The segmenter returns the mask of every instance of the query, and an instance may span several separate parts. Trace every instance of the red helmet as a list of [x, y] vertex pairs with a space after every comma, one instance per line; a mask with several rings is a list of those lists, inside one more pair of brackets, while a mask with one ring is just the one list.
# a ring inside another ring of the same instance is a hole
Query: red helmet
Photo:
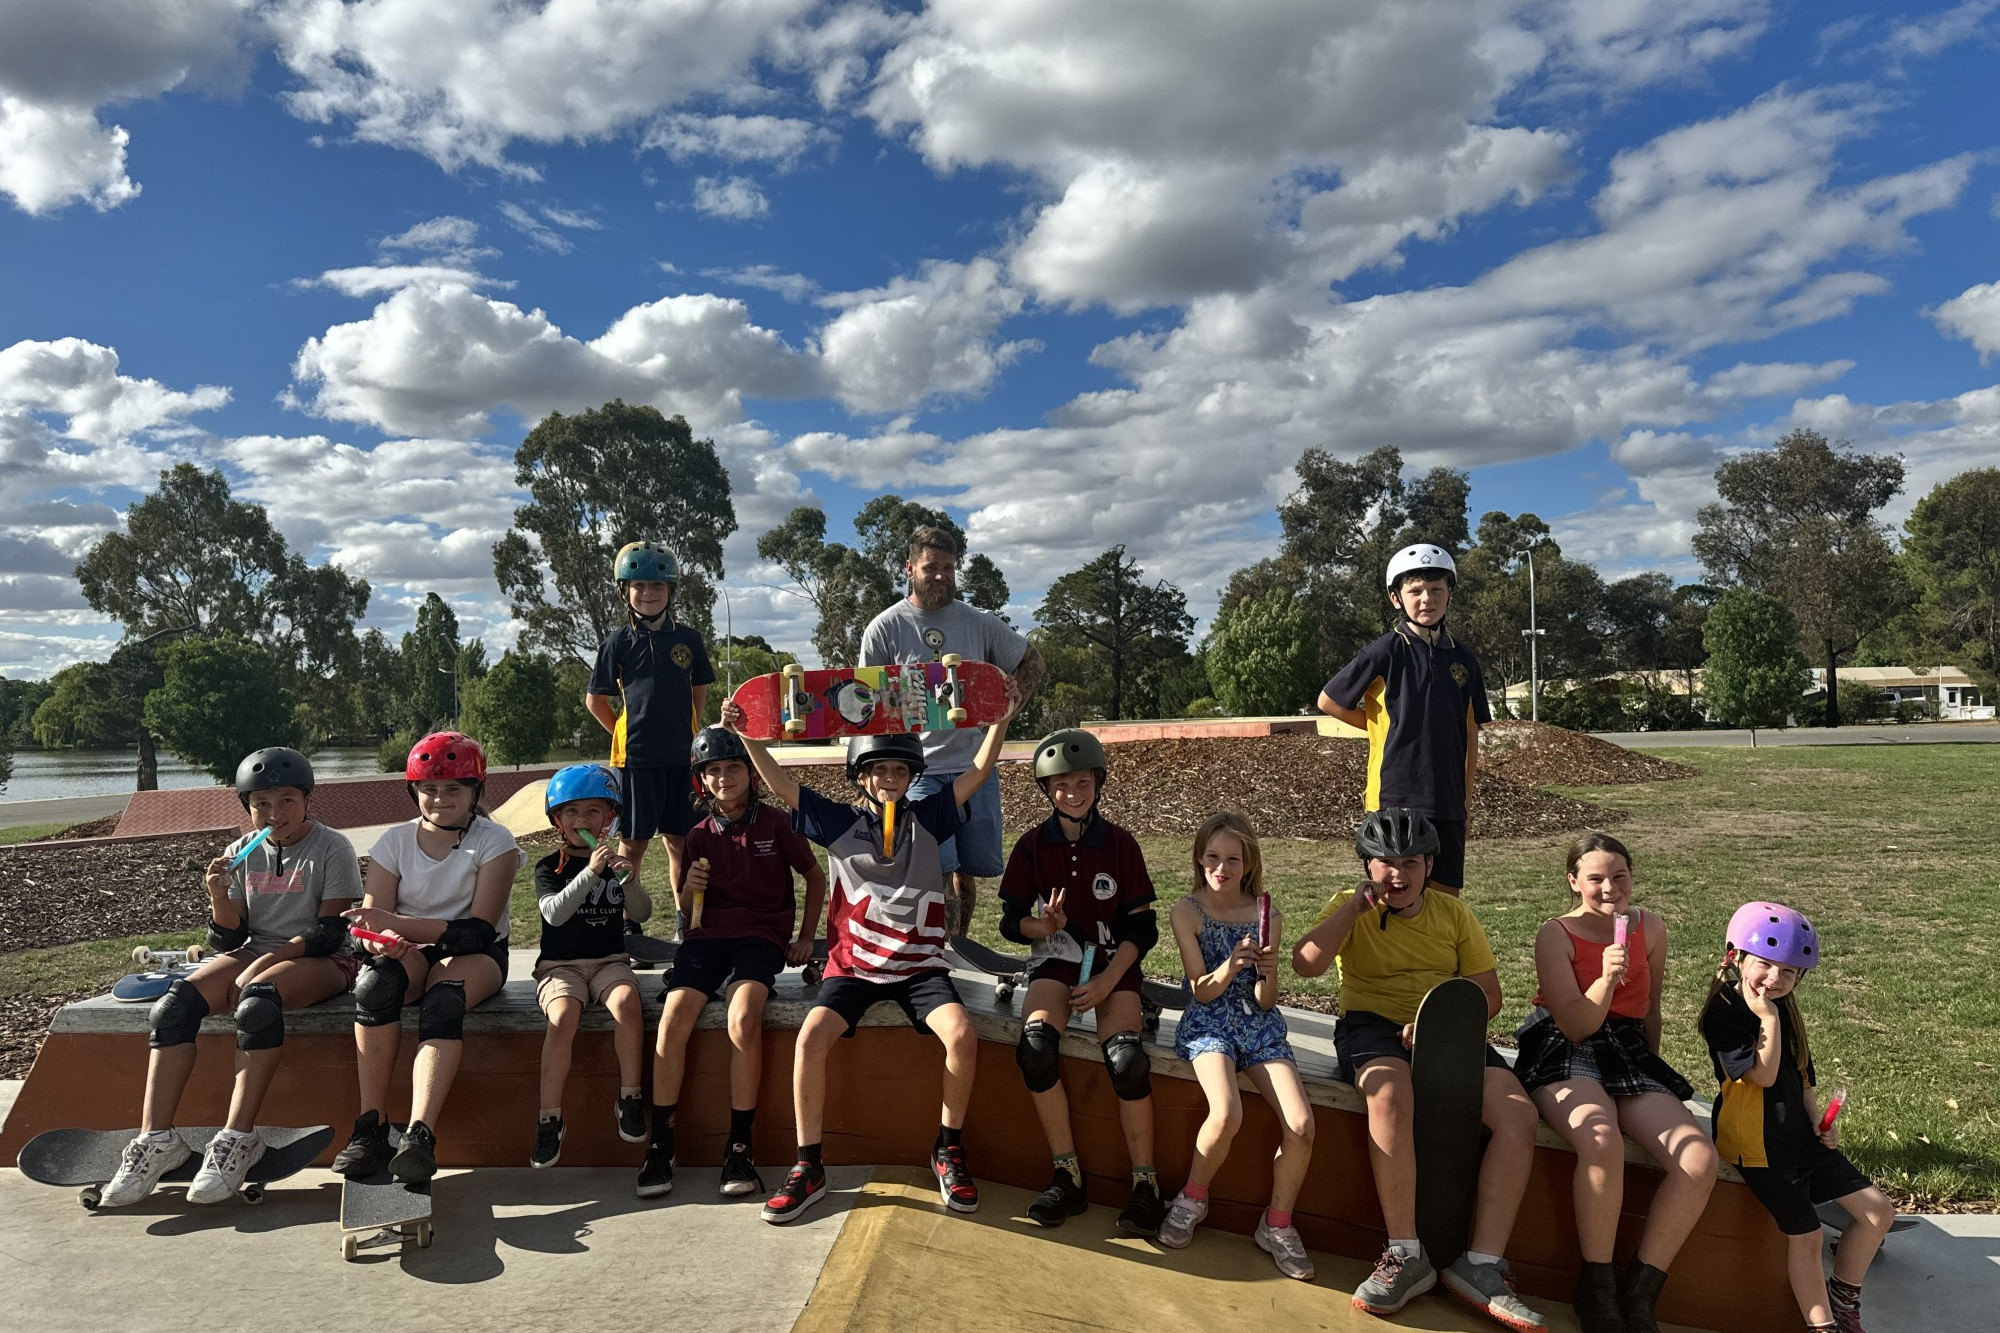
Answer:
[[470, 737], [456, 731], [442, 731], [425, 736], [413, 746], [406, 761], [405, 776], [408, 782], [455, 780], [483, 783], [486, 776], [486, 759], [482, 747]]

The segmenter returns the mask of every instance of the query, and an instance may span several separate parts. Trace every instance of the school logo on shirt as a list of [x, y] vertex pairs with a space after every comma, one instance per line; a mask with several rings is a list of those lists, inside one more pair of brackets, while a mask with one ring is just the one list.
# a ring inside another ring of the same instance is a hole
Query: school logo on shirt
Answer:
[[945, 641], [945, 636], [943, 630], [933, 627], [922, 629], [922, 638], [926, 645], [933, 652], [933, 660], [939, 659], [943, 653]]
[[1115, 878], [1107, 873], [1100, 873], [1095, 876], [1091, 886], [1093, 895], [1098, 901], [1109, 901], [1116, 896], [1118, 886]]
[[692, 652], [688, 645], [682, 644], [675, 644], [671, 650], [670, 657], [675, 666], [684, 670], [688, 669], [692, 662]]
[[1454, 681], [1460, 688], [1464, 688], [1469, 682], [1469, 672], [1466, 666], [1460, 662], [1453, 662], [1450, 668], [1450, 673]]

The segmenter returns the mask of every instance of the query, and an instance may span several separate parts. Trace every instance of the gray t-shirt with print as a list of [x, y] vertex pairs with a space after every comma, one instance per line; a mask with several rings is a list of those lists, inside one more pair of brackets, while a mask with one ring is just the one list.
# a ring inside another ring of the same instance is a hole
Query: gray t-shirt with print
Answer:
[[[349, 838], [315, 821], [300, 842], [285, 848], [266, 838], [232, 873], [228, 897], [244, 905], [245, 922], [250, 932], [248, 947], [261, 956], [304, 934], [323, 913], [321, 903], [337, 900], [360, 900], [362, 890], [358, 859]], [[229, 844], [223, 855], [233, 857], [254, 834], [245, 834]]]
[[[949, 652], [966, 660], [990, 663], [1009, 673], [1015, 672], [1027, 650], [1029, 641], [996, 615], [956, 599], [937, 612], [927, 612], [906, 597], [875, 617], [862, 638], [860, 666], [935, 662]], [[979, 727], [924, 734], [925, 759], [930, 773], [958, 774], [970, 769], [984, 732]]]

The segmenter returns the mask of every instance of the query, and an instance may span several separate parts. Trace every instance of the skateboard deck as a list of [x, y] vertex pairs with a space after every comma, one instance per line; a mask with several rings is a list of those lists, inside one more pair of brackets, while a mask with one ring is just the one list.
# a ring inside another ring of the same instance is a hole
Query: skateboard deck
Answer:
[[1417, 1233], [1432, 1264], [1441, 1271], [1465, 1252], [1472, 1224], [1482, 1152], [1482, 1111], [1488, 1003], [1485, 992], [1469, 978], [1451, 978], [1434, 987], [1421, 1002], [1412, 1041], [1411, 1067], [1414, 1107], [1413, 1139], [1417, 1166], [1416, 1199]]
[[123, 976], [114, 984], [111, 992], [114, 999], [126, 1002], [143, 1002], [155, 1000], [164, 995], [174, 980], [191, 975], [203, 958], [203, 952], [198, 945], [184, 950], [155, 950], [140, 946], [132, 951], [132, 962], [149, 970]]
[[963, 661], [948, 653], [940, 662], [813, 670], [795, 667], [750, 678], [731, 697], [744, 712], [743, 735], [766, 741], [844, 738], [853, 735], [911, 733], [989, 726], [1003, 718], [1008, 706], [1006, 673], [988, 663]]
[[675, 941], [665, 940], [639, 933], [627, 933], [624, 938], [625, 947], [635, 971], [660, 969], [672, 963], [680, 946]]
[[[22, 1146], [17, 1162], [23, 1176], [42, 1184], [60, 1187], [81, 1187], [77, 1198], [86, 1209], [98, 1208], [103, 1188], [116, 1173], [124, 1149], [140, 1131], [136, 1128], [113, 1130], [65, 1129], [45, 1131]], [[305, 1169], [330, 1145], [334, 1133], [330, 1126], [295, 1128], [258, 1127], [266, 1145], [266, 1154], [248, 1169], [240, 1194], [247, 1203], [261, 1203], [263, 1187]], [[198, 1173], [206, 1148], [222, 1127], [176, 1127], [175, 1131], [193, 1152], [187, 1160], [161, 1177], [160, 1184], [189, 1184]]]
[[[1841, 1236], [1853, 1224], [1853, 1217], [1838, 1202], [1830, 1201], [1816, 1205], [1816, 1211], [1823, 1227]], [[1890, 1226], [1889, 1235], [1913, 1229], [1920, 1224], [1916, 1217], [1899, 1215]]]
[[[353, 1262], [361, 1250], [396, 1245], [413, 1239], [420, 1248], [428, 1248], [433, 1241], [431, 1181], [421, 1185], [408, 1185], [392, 1177], [386, 1168], [366, 1178], [345, 1178], [342, 1187], [339, 1222], [342, 1256]], [[400, 1151], [403, 1145], [403, 1125], [391, 1125], [391, 1150]]]
[[[1002, 1004], [1009, 1003], [1015, 990], [1026, 986], [1032, 959], [1004, 954], [968, 937], [953, 937], [948, 947], [967, 965], [996, 978], [995, 999]], [[1186, 989], [1143, 978], [1140, 989], [1143, 1028], [1149, 1032], [1157, 1031], [1163, 1010], [1184, 1010], [1187, 1003]]]

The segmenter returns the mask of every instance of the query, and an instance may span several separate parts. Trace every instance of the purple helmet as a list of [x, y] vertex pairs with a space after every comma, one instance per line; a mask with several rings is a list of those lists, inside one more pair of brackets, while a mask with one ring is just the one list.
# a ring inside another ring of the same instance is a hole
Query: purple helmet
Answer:
[[1738, 908], [1729, 921], [1726, 939], [1729, 948], [1783, 965], [1809, 971], [1819, 960], [1819, 946], [1813, 925], [1805, 915], [1792, 908], [1766, 901], [1752, 901]]

